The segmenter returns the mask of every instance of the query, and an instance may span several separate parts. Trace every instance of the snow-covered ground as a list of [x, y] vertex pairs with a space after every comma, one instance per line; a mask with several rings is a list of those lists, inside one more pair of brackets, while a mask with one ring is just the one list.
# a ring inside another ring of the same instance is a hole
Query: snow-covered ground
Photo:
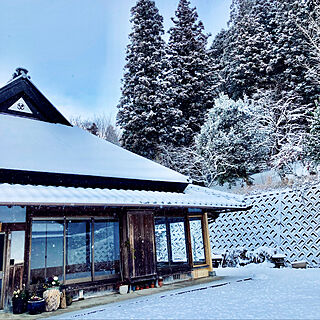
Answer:
[[[235, 268], [217, 269], [217, 274], [227, 277], [221, 282], [214, 282], [181, 289], [111, 304], [66, 314], [56, 318], [63, 319], [320, 319], [320, 269], [276, 269], [270, 268], [265, 265], [250, 265], [242, 268]], [[253, 280], [236, 282], [240, 279], [244, 279], [249, 277]], [[227, 283], [227, 285], [211, 287], [219, 283]]]

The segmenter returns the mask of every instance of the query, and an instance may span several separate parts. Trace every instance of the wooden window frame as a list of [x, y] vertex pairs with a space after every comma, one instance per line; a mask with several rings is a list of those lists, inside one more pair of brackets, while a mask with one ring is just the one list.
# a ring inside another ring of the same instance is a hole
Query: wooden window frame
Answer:
[[193, 257], [193, 251], [191, 247], [190, 254], [190, 260], [191, 258], [193, 268], [199, 268], [208, 267], [208, 260], [206, 247], [205, 234], [205, 223], [204, 218], [205, 220], [205, 215], [201, 214], [203, 215], [188, 215], [189, 228], [188, 229], [190, 242], [190, 246], [192, 246], [191, 243], [191, 235], [190, 222], [190, 218], [199, 218], [197, 219], [201, 220], [201, 230], [203, 245], [204, 255], [205, 259], [205, 263], [195, 263]]
[[[102, 216], [94, 217], [88, 215], [84, 216], [77, 216], [55, 217], [32, 217], [30, 221], [29, 236], [30, 242], [29, 246], [28, 265], [28, 283], [31, 279], [31, 261], [32, 239], [32, 227], [34, 221], [63, 221], [63, 265], [62, 267], [63, 271], [62, 282], [64, 285], [80, 283], [88, 282], [92, 282], [102, 280], [114, 279], [118, 279], [121, 272], [120, 270], [114, 274], [106, 275], [95, 276], [94, 267], [94, 225], [95, 221], [101, 220], [105, 221], [109, 219], [114, 221], [117, 220], [119, 224], [119, 236], [120, 237], [120, 218], [113, 216]], [[86, 220], [90, 221], [91, 229], [91, 243], [92, 247], [91, 252], [91, 277], [85, 277], [66, 280], [66, 244], [67, 220], [73, 220], [71, 221], [80, 220]], [[120, 251], [119, 253], [120, 260], [121, 258]], [[121, 262], [119, 260], [119, 265]], [[119, 244], [120, 249], [120, 243]]]
[[[188, 229], [189, 229], [188, 220], [186, 216], [155, 216], [155, 226], [156, 224], [156, 220], [159, 219], [163, 219], [165, 220], [166, 232], [167, 244], [168, 258], [168, 262], [158, 262], [157, 259], [156, 249], [155, 252], [156, 260], [156, 264], [158, 268], [167, 267], [171, 267], [183, 265], [190, 265], [190, 257], [191, 259], [190, 252], [189, 240]], [[185, 247], [186, 251], [187, 261], [183, 262], [174, 262], [172, 259], [172, 245], [170, 227], [170, 219], [183, 219], [184, 226], [185, 242]]]

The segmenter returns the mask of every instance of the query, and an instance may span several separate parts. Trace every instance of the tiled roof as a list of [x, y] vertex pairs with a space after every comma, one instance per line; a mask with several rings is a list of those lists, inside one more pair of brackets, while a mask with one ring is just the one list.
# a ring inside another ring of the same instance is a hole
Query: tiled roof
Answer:
[[245, 209], [247, 206], [242, 197], [205, 188], [189, 185], [183, 193], [162, 192], [156, 191], [122, 190], [110, 189], [86, 188], [43, 186], [8, 184], [0, 184], [0, 205], [63, 205], [70, 206], [74, 205], [85, 206], [115, 206], [162, 207], [210, 208], [215, 209], [221, 208], [226, 209]]

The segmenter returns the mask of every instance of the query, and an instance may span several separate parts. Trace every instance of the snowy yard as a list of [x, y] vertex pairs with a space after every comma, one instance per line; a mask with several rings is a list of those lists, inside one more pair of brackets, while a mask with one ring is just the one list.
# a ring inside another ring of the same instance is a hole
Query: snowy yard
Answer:
[[[308, 269], [304, 270], [292, 269], [275, 269], [260, 265], [253, 265], [242, 268], [229, 268], [216, 270], [218, 275], [226, 276], [223, 281], [209, 283], [139, 298], [97, 307], [90, 309], [65, 314], [54, 318], [63, 319], [320, 319], [320, 269]], [[251, 277], [252, 280], [236, 282], [237, 280]], [[222, 286], [210, 287], [223, 283], [228, 283]]]

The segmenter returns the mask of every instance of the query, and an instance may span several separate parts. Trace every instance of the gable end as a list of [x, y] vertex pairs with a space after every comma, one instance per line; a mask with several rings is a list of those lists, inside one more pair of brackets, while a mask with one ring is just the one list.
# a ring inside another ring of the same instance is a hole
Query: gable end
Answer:
[[10, 82], [5, 86], [0, 89], [0, 113], [7, 114], [15, 116], [31, 118], [31, 119], [71, 126], [69, 122], [50, 102], [34, 85], [28, 78], [20, 76]]

